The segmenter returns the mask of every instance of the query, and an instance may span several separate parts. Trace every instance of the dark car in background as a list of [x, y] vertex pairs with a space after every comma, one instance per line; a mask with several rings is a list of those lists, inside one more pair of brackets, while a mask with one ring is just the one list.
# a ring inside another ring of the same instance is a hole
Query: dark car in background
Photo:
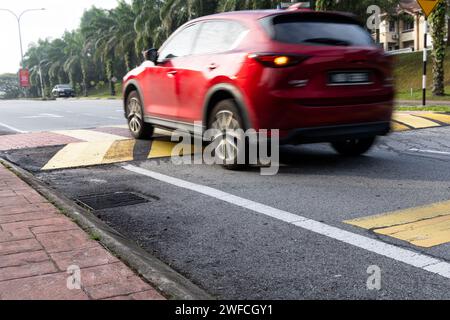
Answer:
[[52, 91], [52, 95], [55, 97], [75, 97], [75, 91], [72, 87], [71, 85], [65, 84], [59, 84], [54, 87]]

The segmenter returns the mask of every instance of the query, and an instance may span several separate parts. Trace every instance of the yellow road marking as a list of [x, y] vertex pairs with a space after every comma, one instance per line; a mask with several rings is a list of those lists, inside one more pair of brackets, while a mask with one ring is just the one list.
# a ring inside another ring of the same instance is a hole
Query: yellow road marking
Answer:
[[424, 117], [432, 120], [436, 120], [446, 124], [450, 124], [450, 115], [435, 113], [426, 113], [422, 114], [418, 114], [422, 117]]
[[136, 144], [136, 140], [122, 140], [118, 141], [115, 141], [111, 146], [103, 158], [102, 164], [113, 163], [121, 162], [132, 161], [134, 157], [134, 148]]
[[148, 156], [149, 159], [155, 158], [166, 157], [171, 156], [173, 148], [175, 147], [176, 143], [171, 142], [159, 141], [153, 141], [152, 145], [151, 150]]
[[405, 241], [409, 242], [417, 246], [430, 248], [431, 247], [450, 242], [450, 215], [447, 215], [417, 222], [376, 230], [377, 233], [393, 237]]
[[376, 233], [388, 236], [409, 242], [417, 246], [426, 247], [430, 247], [450, 242], [450, 201], [446, 201], [425, 206], [397, 211], [380, 215], [345, 221], [345, 223], [355, 226], [374, 231]]
[[[48, 170], [63, 169], [115, 163], [133, 161], [135, 153], [136, 140], [121, 140], [117, 141], [104, 141], [88, 142], [72, 143], [65, 146], [57, 153], [48, 162], [41, 170]], [[177, 146], [178, 154], [181, 156], [191, 155], [195, 150], [194, 146], [188, 145], [181, 146], [176, 143], [156, 140], [152, 142], [147, 142], [152, 145], [149, 154], [143, 154], [144, 159], [171, 157], [174, 147]]]
[[102, 141], [100, 142], [90, 142], [72, 143], [67, 145], [56, 154], [41, 170], [49, 170], [79, 167], [101, 164], [105, 155], [113, 144], [115, 141]]
[[416, 208], [400, 210], [393, 212], [367, 217], [346, 221], [345, 223], [367, 229], [374, 229], [387, 227], [395, 225], [405, 224], [417, 221], [445, 215], [450, 215], [450, 201], [446, 201], [425, 206], [417, 207]]
[[58, 131], [54, 131], [54, 133], [72, 137], [77, 139], [86, 141], [87, 142], [110, 141], [123, 140], [130, 139], [125, 137], [106, 133], [93, 131], [91, 130], [62, 130]]
[[393, 131], [398, 132], [411, 130], [411, 128], [407, 126], [402, 124], [395, 121], [392, 122], [392, 127]]
[[393, 120], [397, 121], [417, 129], [424, 128], [437, 127], [441, 126], [439, 124], [430, 120], [425, 119], [408, 114], [402, 113], [395, 113], [393, 117]]

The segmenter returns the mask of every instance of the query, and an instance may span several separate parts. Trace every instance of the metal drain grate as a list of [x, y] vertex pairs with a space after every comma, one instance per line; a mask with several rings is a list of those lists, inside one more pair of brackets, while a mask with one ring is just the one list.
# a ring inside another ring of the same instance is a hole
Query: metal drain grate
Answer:
[[125, 192], [117, 192], [113, 193], [102, 194], [82, 196], [75, 200], [77, 203], [92, 210], [100, 210], [133, 205], [145, 203], [149, 202], [149, 200], [142, 197], [133, 193]]

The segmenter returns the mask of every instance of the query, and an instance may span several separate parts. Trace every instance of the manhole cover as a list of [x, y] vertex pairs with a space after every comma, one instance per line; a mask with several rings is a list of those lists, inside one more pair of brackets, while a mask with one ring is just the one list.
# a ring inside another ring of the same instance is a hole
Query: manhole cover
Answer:
[[92, 210], [99, 210], [127, 206], [145, 203], [149, 202], [149, 200], [142, 197], [133, 193], [123, 192], [116, 192], [114, 193], [101, 194], [82, 196], [77, 199], [76, 198], [76, 202]]

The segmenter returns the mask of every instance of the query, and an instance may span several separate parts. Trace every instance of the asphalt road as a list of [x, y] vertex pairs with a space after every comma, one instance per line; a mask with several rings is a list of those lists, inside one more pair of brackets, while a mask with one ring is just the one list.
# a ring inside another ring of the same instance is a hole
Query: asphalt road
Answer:
[[58, 99], [54, 101], [40, 101], [16, 100], [0, 101], [0, 133], [16, 133], [59, 130], [93, 128], [106, 125], [124, 124], [123, 112], [123, 108], [121, 100], [89, 100], [67, 99]]
[[[398, 133], [380, 139], [377, 146], [366, 156], [354, 159], [337, 156], [328, 145], [284, 147], [281, 155], [283, 164], [277, 176], [260, 176], [258, 168], [242, 172], [226, 171], [217, 166], [197, 165], [176, 165], [169, 159], [127, 162], [134, 171], [126, 170], [123, 164], [109, 165], [44, 172], [39, 169], [59, 149], [55, 147], [12, 151], [2, 154], [9, 160], [33, 172], [37, 177], [75, 200], [83, 196], [103, 194], [107, 192], [135, 192], [150, 201], [146, 203], [94, 211], [98, 217], [216, 297], [223, 299], [450, 299], [450, 279], [427, 270], [426, 265], [419, 266], [424, 256], [435, 259], [445, 265], [450, 261], [450, 243], [445, 243], [428, 249], [344, 223], [348, 220], [450, 200], [450, 126]], [[374, 266], [381, 270], [381, 290], [368, 290], [368, 269]], [[218, 199], [220, 192], [225, 192], [230, 200], [235, 196], [251, 201], [252, 205]], [[300, 224], [286, 222], [282, 215], [287, 213], [297, 216]], [[309, 219], [321, 225], [310, 227], [301, 219]], [[409, 254], [406, 264], [401, 255], [405, 252]], [[111, 124], [105, 118], [102, 125]], [[343, 233], [346, 239], [337, 240]], [[80, 115], [75, 118], [85, 119]]]

